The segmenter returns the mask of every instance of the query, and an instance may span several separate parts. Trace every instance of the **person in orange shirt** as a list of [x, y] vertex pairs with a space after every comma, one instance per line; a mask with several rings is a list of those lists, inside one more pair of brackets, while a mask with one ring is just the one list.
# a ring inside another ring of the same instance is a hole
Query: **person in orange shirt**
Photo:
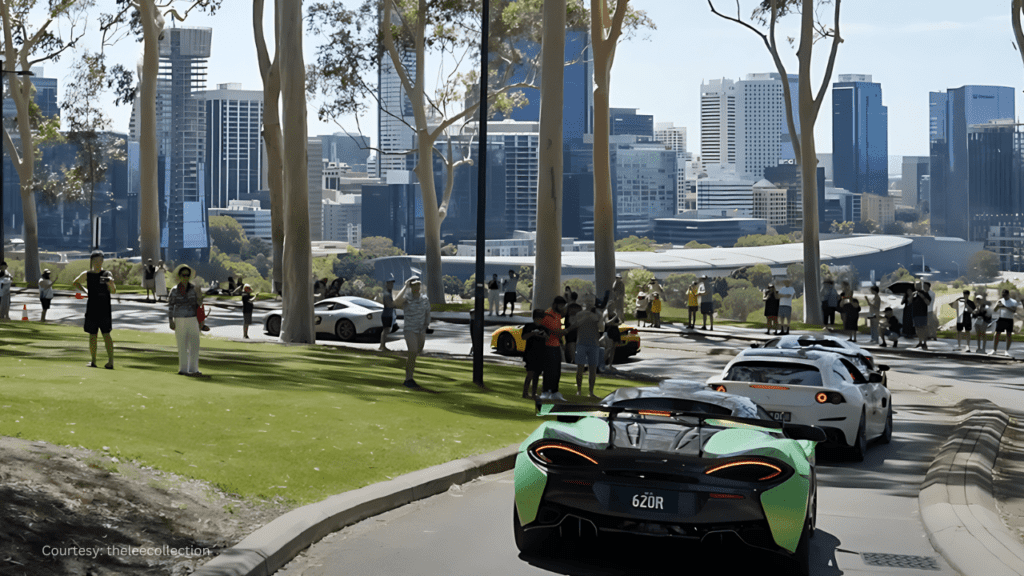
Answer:
[[561, 344], [561, 338], [563, 334], [562, 319], [567, 303], [566, 299], [560, 295], [553, 299], [552, 307], [546, 311], [541, 324], [548, 332], [544, 350], [545, 356], [542, 391], [538, 398], [542, 400], [566, 400], [558, 391], [561, 370], [562, 355]]
[[653, 299], [650, 304], [651, 314], [651, 321], [654, 328], [661, 328], [661, 321], [660, 316], [662, 305], [662, 301], [659, 294], [656, 291], [653, 295]]

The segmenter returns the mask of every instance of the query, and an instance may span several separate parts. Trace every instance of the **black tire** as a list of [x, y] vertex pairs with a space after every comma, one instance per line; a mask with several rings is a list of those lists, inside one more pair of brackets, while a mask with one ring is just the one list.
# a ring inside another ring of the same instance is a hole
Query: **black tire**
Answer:
[[863, 462], [867, 451], [867, 441], [865, 428], [866, 424], [865, 415], [862, 411], [856, 438], [853, 445], [849, 447], [850, 451], [850, 460], [857, 462]]
[[335, 329], [335, 333], [338, 338], [343, 341], [351, 341], [356, 335], [356, 330], [354, 324], [349, 320], [343, 318], [336, 323]]
[[516, 507], [513, 505], [513, 525], [515, 541], [517, 547], [523, 554], [536, 556], [544, 554], [550, 548], [551, 544], [550, 537], [553, 531], [550, 529], [536, 529], [528, 531], [522, 527]]
[[883, 444], [888, 444], [891, 442], [893, 434], [893, 410], [891, 406], [891, 398], [888, 410], [885, 427], [881, 436], [878, 441]]
[[275, 337], [280, 335], [282, 321], [281, 316], [274, 315], [274, 316], [269, 317], [266, 323], [266, 332], [270, 335]]
[[508, 355], [512, 355], [517, 352], [515, 340], [511, 334], [506, 332], [499, 335], [497, 342], [497, 350], [499, 354]]

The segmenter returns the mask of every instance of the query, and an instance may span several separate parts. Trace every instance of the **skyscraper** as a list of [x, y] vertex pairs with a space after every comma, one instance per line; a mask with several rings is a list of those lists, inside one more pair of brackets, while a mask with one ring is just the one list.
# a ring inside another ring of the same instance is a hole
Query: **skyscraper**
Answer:
[[263, 141], [261, 136], [263, 109], [263, 90], [242, 90], [240, 83], [218, 84], [218, 89], [202, 92], [197, 96], [205, 99], [206, 120], [206, 143], [205, 154], [206, 176], [206, 202], [208, 208], [226, 208], [231, 200], [238, 200], [241, 194], [251, 194], [265, 188], [261, 182], [263, 170]]
[[[413, 149], [414, 145], [414, 132], [410, 125], [414, 124], [412, 106], [390, 57], [384, 52], [379, 65], [378, 76], [378, 143], [383, 154], [379, 154], [376, 165], [376, 174], [370, 175], [386, 179], [389, 170], [407, 170], [408, 155], [399, 153]], [[405, 69], [410, 75], [414, 75], [416, 67], [415, 53], [405, 50], [402, 54], [402, 62]]]
[[344, 163], [348, 165], [350, 172], [362, 173], [367, 172], [367, 161], [370, 154], [370, 138], [360, 134], [349, 134], [342, 131], [331, 135], [318, 135], [324, 145], [322, 153], [325, 161], [337, 163]]
[[888, 196], [887, 106], [882, 105], [881, 84], [873, 83], [870, 75], [839, 75], [839, 81], [833, 84], [833, 178], [835, 186], [859, 194], [869, 193], [881, 196]]
[[[747, 74], [747, 78], [736, 83], [736, 166], [737, 175], [750, 180], [758, 181], [765, 177], [764, 168], [773, 168], [784, 162], [795, 162], [795, 157], [788, 126], [782, 78], [776, 73]], [[789, 75], [790, 93], [793, 109], [797, 110], [797, 75]], [[798, 117], [793, 119], [798, 133], [800, 129]]]
[[714, 79], [701, 86], [701, 158], [705, 164], [713, 163], [736, 164], [736, 84], [730, 79]]
[[968, 240], [970, 236], [970, 222], [965, 211], [970, 205], [970, 164], [968, 152], [968, 135], [970, 126], [984, 124], [992, 120], [1014, 119], [1014, 89], [1009, 87], [985, 86], [964, 86], [944, 92], [930, 93], [930, 167], [931, 223], [933, 232], [938, 235], [956, 237]]
[[[210, 55], [212, 32], [211, 28], [167, 28], [160, 42], [160, 67], [158, 75], [156, 103], [161, 231], [161, 245], [165, 250], [165, 259], [176, 260], [200, 260], [209, 246], [207, 224], [205, 182], [206, 102], [202, 95], [206, 81], [206, 60]], [[139, 140], [139, 108], [137, 99], [130, 129], [130, 140]]]
[[912, 207], [916, 207], [929, 200], [928, 196], [923, 194], [922, 185], [922, 177], [929, 175], [929, 157], [925, 156], [903, 156], [902, 179], [902, 205]]
[[669, 149], [686, 155], [686, 142], [687, 132], [686, 127], [676, 126], [671, 122], [659, 122], [654, 124], [654, 137], [655, 141], [662, 143]]
[[646, 115], [638, 114], [638, 109], [630, 108], [610, 108], [609, 112], [610, 122], [610, 135], [633, 135], [639, 137], [639, 142], [651, 142], [654, 138], [654, 124], [652, 115]]

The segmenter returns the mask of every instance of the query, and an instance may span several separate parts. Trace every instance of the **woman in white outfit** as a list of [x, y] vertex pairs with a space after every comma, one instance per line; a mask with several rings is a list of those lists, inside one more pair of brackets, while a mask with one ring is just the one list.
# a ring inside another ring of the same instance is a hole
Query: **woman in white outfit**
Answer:
[[186, 265], [181, 265], [176, 272], [180, 282], [168, 294], [170, 328], [175, 331], [177, 342], [179, 358], [179, 374], [190, 376], [203, 376], [198, 370], [200, 336], [200, 327], [197, 317], [197, 311], [202, 305], [202, 293], [190, 283], [193, 273], [192, 269]]

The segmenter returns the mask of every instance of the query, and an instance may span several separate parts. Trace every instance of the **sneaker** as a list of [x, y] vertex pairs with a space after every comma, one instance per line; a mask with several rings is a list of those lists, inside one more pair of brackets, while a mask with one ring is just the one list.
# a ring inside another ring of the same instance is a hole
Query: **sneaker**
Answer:
[[547, 400], [551, 399], [551, 395], [550, 393], [546, 391], [542, 391], [537, 397], [538, 400]]
[[550, 399], [555, 400], [562, 401], [566, 401], [566, 399], [558, 392], [554, 392], [554, 393], [550, 395]]
[[995, 350], [990, 350], [985, 352], [986, 355], [990, 355], [990, 356], [995, 354]]
[[1008, 350], [1004, 350], [1002, 354], [1003, 356], [1007, 357], [1011, 357], [1010, 352], [1009, 354]]

